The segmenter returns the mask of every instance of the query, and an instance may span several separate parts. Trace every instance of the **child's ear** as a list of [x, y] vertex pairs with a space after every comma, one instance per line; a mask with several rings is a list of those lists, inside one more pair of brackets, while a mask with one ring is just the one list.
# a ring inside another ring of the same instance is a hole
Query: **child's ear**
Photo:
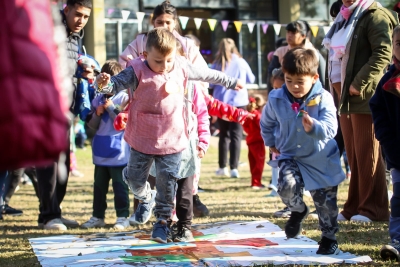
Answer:
[[147, 54], [148, 56], [147, 51], [143, 51], [143, 55], [146, 60], [147, 60]]
[[312, 82], [313, 84], [317, 82], [319, 78], [319, 74], [317, 72], [312, 78]]

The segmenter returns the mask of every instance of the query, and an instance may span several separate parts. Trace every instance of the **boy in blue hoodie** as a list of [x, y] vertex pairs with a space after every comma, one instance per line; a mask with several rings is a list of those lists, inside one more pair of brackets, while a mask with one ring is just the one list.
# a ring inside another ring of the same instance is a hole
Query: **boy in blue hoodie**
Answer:
[[[92, 143], [92, 148], [93, 162], [95, 166], [94, 175], [94, 186], [93, 213], [91, 218], [80, 227], [85, 228], [104, 227], [105, 211], [107, 207], [107, 200], [106, 196], [108, 191], [110, 178], [111, 179], [114, 193], [114, 202], [117, 218], [114, 228], [122, 230], [129, 226], [129, 208], [130, 204], [129, 199], [129, 190], [127, 185], [123, 180], [122, 175], [122, 171], [128, 162], [129, 156], [129, 146], [124, 139], [124, 131], [118, 131], [114, 129], [113, 122], [117, 115], [122, 111], [129, 101], [127, 90], [123, 90], [115, 94], [100, 94], [95, 97], [92, 102], [92, 111], [86, 120], [89, 127], [96, 130]], [[121, 65], [115, 60], [109, 60], [103, 66], [101, 71], [111, 75], [115, 75], [122, 71]]]
[[336, 110], [333, 99], [329, 92], [325, 90], [319, 80], [318, 69], [318, 57], [312, 49], [296, 48], [287, 52], [283, 58], [282, 69], [285, 75], [285, 84], [279, 89], [271, 91], [267, 105], [263, 110], [260, 123], [262, 136], [265, 145], [270, 147], [270, 151], [278, 155], [276, 159], [269, 162], [272, 167], [279, 167], [278, 193], [284, 204], [288, 206], [291, 211], [291, 215], [285, 226], [285, 232], [288, 238], [295, 238], [301, 233], [302, 223], [309, 213], [309, 209], [303, 200], [303, 189], [310, 190], [319, 218], [319, 225], [322, 232], [322, 238], [319, 244], [319, 248], [316, 253], [326, 255], [340, 253], [335, 235], [338, 230], [337, 217], [338, 213], [337, 200], [337, 194], [338, 184], [345, 179], [345, 175], [341, 167], [338, 147], [334, 139], [337, 129]]

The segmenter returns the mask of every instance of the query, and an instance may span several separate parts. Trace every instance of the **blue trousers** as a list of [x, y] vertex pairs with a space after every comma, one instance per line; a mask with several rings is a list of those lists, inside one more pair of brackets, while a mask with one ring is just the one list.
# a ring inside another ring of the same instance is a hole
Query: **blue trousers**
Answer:
[[396, 240], [400, 242], [400, 170], [396, 169], [392, 169], [391, 171], [393, 186], [393, 195], [391, 201], [390, 199], [391, 209], [391, 214], [389, 220], [389, 234], [392, 241]]

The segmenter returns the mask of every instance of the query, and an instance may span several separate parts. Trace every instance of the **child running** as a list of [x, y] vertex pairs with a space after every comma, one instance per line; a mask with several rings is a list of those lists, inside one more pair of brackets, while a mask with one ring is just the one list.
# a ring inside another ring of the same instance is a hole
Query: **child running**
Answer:
[[338, 230], [337, 215], [338, 215], [337, 196], [338, 184], [345, 179], [345, 175], [341, 167], [338, 147], [334, 139], [337, 129], [336, 109], [332, 97], [329, 92], [325, 90], [319, 80], [318, 69], [318, 59], [312, 49], [296, 48], [287, 52], [283, 58], [282, 69], [285, 75], [285, 84], [279, 89], [271, 91], [267, 104], [263, 111], [260, 124], [261, 132], [265, 145], [270, 147], [271, 151], [278, 154], [277, 159], [270, 161], [270, 166], [279, 166], [278, 193], [284, 204], [290, 208], [291, 214], [285, 226], [285, 233], [288, 238], [295, 238], [301, 233], [302, 223], [309, 213], [309, 209], [303, 200], [303, 188], [310, 191], [319, 216], [319, 226], [322, 232], [322, 238], [316, 253], [325, 255], [336, 254], [340, 252], [335, 235]]
[[229, 77], [217, 71], [195, 68], [183, 57], [176, 55], [176, 45], [175, 36], [165, 28], [155, 28], [147, 34], [146, 50], [143, 54], [145, 61], [140, 58], [130, 61], [127, 68], [117, 75], [111, 78], [106, 72], [97, 76], [96, 83], [100, 92], [111, 92], [125, 88], [130, 88], [130, 94], [132, 101], [130, 105], [128, 122], [126, 128], [125, 139], [131, 147], [130, 158], [127, 166], [123, 172], [124, 178], [128, 183], [134, 195], [140, 202], [138, 210], [142, 204], [150, 211], [154, 201], [154, 194], [146, 182], [152, 162], [155, 162], [156, 172], [156, 184], [157, 194], [155, 198], [155, 207], [154, 212], [156, 219], [151, 236], [152, 240], [162, 243], [167, 243], [170, 231], [166, 223], [171, 216], [176, 185], [181, 159], [181, 153], [188, 145], [188, 136], [186, 123], [183, 118], [184, 113], [184, 90], [189, 79], [224, 84], [228, 87], [239, 89], [243, 87], [239, 80]]
[[[95, 97], [92, 102], [92, 111], [86, 120], [90, 128], [97, 130], [92, 142], [92, 148], [93, 162], [95, 166], [94, 175], [93, 210], [92, 216], [88, 221], [81, 225], [82, 228], [104, 227], [105, 223], [104, 219], [107, 206], [107, 195], [110, 179], [112, 180], [112, 185], [114, 193], [114, 205], [116, 210], [117, 220], [114, 226], [115, 229], [122, 230], [130, 226], [128, 221], [130, 204], [129, 199], [129, 190], [127, 184], [123, 181], [122, 172], [123, 168], [127, 165], [129, 157], [129, 146], [124, 139], [124, 131], [116, 131], [113, 126], [114, 121], [118, 114], [128, 102], [129, 97], [126, 90], [118, 90], [116, 94], [100, 94]], [[101, 72], [111, 75], [115, 75], [122, 71], [121, 65], [116, 60], [108, 60], [102, 67]]]

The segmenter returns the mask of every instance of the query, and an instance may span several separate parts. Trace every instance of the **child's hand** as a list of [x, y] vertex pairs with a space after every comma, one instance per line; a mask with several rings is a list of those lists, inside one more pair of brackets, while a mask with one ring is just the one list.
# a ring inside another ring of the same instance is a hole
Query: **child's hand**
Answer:
[[240, 80], [238, 78], [237, 83], [235, 89], [235, 90], [239, 90], [243, 88], [244, 88], [244, 83]]
[[246, 120], [249, 119], [253, 119], [256, 115], [252, 113], [248, 113], [246, 116]]
[[270, 152], [273, 153], [277, 154], [278, 156], [280, 153], [281, 152], [274, 147], [269, 147]]
[[198, 157], [201, 158], [203, 158], [205, 154], [205, 153], [198, 145], [197, 147], [198, 153]]
[[360, 92], [351, 85], [349, 89], [349, 92], [350, 96], [359, 96], [360, 94]]
[[106, 99], [105, 104], [103, 106], [106, 110], [109, 106], [113, 105], [113, 101], [110, 99]]
[[313, 125], [314, 123], [312, 119], [307, 113], [303, 113], [302, 122], [305, 132], [309, 132], [313, 129]]
[[104, 105], [99, 105], [101, 106], [98, 106], [96, 110], [96, 114], [97, 116], [101, 116], [104, 112], [105, 110]]
[[98, 75], [97, 74], [96, 81], [100, 89], [101, 88], [107, 86], [108, 82], [109, 84], [110, 79], [110, 75], [106, 73], [102, 73]]

